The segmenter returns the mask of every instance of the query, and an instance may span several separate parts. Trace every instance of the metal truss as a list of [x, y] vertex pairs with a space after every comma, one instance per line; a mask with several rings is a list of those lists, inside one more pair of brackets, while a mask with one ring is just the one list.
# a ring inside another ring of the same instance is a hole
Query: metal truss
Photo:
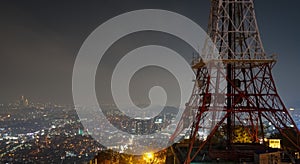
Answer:
[[[201, 56], [193, 61], [192, 68], [194, 69], [196, 76], [193, 92], [189, 102], [186, 105], [186, 109], [181, 121], [171, 139], [173, 141], [183, 129], [190, 127], [190, 136], [185, 163], [189, 163], [195, 159], [198, 154], [207, 142], [209, 142], [221, 126], [226, 125], [226, 147], [231, 150], [231, 145], [236, 134], [233, 130], [237, 127], [241, 127], [248, 132], [252, 143], [259, 143], [260, 140], [265, 138], [265, 123], [271, 123], [296, 149], [300, 150], [299, 141], [300, 133], [295, 123], [283, 103], [278, 94], [271, 71], [277, 60], [273, 57], [268, 57], [265, 53], [261, 40], [255, 16], [253, 0], [211, 0], [211, 7], [208, 32], [210, 37], [202, 51]], [[200, 144], [195, 142], [201, 140]], [[192, 122], [187, 121], [192, 119]]]

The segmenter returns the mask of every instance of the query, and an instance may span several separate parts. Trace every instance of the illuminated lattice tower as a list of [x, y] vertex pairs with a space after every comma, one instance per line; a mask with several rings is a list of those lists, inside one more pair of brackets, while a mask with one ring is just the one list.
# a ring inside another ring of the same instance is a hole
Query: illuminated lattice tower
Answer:
[[[211, 0], [211, 7], [208, 31], [209, 39], [213, 44], [207, 44], [204, 48], [200, 58], [195, 59], [192, 65], [196, 75], [196, 78], [193, 92], [182, 119], [187, 119], [188, 115], [192, 115], [193, 117], [189, 142], [189, 147], [186, 158], [185, 163], [190, 163], [198, 154], [207, 142], [209, 142], [222, 126], [225, 141], [226, 149], [230, 150], [238, 128], [247, 133], [251, 143], [259, 143], [264, 137], [267, 124], [272, 124], [289, 143], [295, 148], [300, 150], [299, 141], [299, 131], [296, 125], [279, 96], [271, 72], [272, 68], [277, 60], [273, 57], [268, 57], [265, 53], [260, 37], [255, 16], [253, 0]], [[182, 120], [171, 138], [172, 141], [184, 127]], [[215, 56], [215, 50], [219, 52]], [[199, 139], [202, 142], [196, 144]]]

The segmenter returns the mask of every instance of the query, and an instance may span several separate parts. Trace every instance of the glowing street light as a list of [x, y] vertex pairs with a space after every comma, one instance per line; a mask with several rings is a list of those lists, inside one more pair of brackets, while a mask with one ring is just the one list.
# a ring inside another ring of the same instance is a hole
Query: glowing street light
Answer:
[[151, 163], [154, 159], [154, 153], [150, 152], [148, 152], [143, 155], [144, 156], [143, 158], [148, 164], [148, 162]]

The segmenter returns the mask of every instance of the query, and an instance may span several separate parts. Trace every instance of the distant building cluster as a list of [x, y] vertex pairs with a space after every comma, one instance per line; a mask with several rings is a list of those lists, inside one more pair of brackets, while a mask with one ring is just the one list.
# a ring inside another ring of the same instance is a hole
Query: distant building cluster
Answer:
[[77, 116], [76, 112], [72, 106], [63, 106], [50, 103], [42, 104], [44, 103], [33, 103], [31, 102], [23, 96], [19, 100], [14, 103], [0, 106], [0, 163], [34, 163], [38, 162], [45, 163], [62, 163], [85, 162], [91, 159], [100, 151], [105, 148], [97, 142], [84, 130]]
[[[6, 105], [0, 104], [0, 163], [33, 163], [37, 162], [52, 163], [62, 163], [85, 162], [94, 161], [100, 159], [99, 153], [108, 149], [112, 149], [122, 153], [126, 153], [126, 149], [129, 150], [133, 146], [145, 146], [160, 144], [158, 139], [145, 138], [146, 142], [134, 142], [133, 138], [126, 138], [113, 132], [108, 132], [112, 145], [105, 147], [91, 137], [91, 134], [97, 132], [97, 128], [104, 128], [102, 127], [97, 127], [85, 130], [80, 122], [73, 105], [59, 105], [51, 103], [37, 103], [31, 102], [28, 98], [21, 96], [19, 100]], [[106, 110], [103, 111], [110, 122], [118, 129], [130, 134], [141, 135], [155, 133], [170, 124], [178, 112], [173, 109], [167, 109], [159, 114], [157, 117], [146, 119], [133, 119], [123, 114], [112, 105], [106, 105]], [[295, 122], [300, 128], [300, 109], [293, 109], [289, 111]], [[280, 148], [280, 140], [269, 140], [270, 147], [276, 148]], [[270, 136], [274, 127], [266, 122], [266, 129]], [[117, 159], [121, 158], [135, 160], [134, 157], [124, 156], [120, 153]], [[171, 134], [172, 130], [170, 132], [162, 134], [162, 137], [168, 138]], [[124, 145], [114, 144], [121, 140], [125, 140]], [[84, 121], [91, 121], [89, 120], [81, 120]], [[97, 158], [94, 157], [98, 154]]]
[[[61, 105], [50, 103], [34, 103], [24, 96], [21, 96], [19, 100], [9, 104], [0, 106], [0, 163], [33, 163], [37, 162], [52, 163], [60, 163], [87, 162], [94, 158], [101, 150], [112, 149], [121, 152], [130, 149], [130, 146], [145, 146], [146, 142], [136, 143], [133, 139], [129, 138], [123, 145], [118, 144], [105, 147], [91, 137], [92, 132], [97, 132], [97, 129], [103, 127], [95, 127], [95, 131], [88, 129], [85, 130], [78, 117], [73, 105]], [[125, 132], [138, 135], [149, 134], [161, 129], [170, 124], [170, 120], [176, 116], [177, 112], [163, 112], [158, 116], [152, 119], [146, 119], [146, 121], [142, 121], [138, 119], [131, 119], [115, 109], [117, 107], [110, 105], [106, 105], [107, 109], [105, 112], [107, 119], [117, 128]], [[111, 143], [117, 143], [118, 140], [124, 140], [124, 137], [113, 132], [108, 132], [111, 137]], [[147, 144], [159, 145], [160, 140], [145, 138]], [[170, 134], [164, 134], [167, 139]]]

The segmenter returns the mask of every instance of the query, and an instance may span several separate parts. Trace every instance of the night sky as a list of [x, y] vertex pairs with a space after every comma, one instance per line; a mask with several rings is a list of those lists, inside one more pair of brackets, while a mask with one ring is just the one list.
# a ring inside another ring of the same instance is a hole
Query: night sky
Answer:
[[[48, 102], [49, 101], [62, 104], [72, 104], [72, 71], [74, 62], [81, 45], [89, 34], [102, 23], [115, 16], [132, 10], [153, 8], [173, 11], [183, 15], [191, 19], [200, 25], [203, 29], [207, 29], [210, 0], [204, 0], [183, 1], [167, 0], [125, 0], [121, 1], [114, 0], [88, 1], [66, 1], [62, 0], [52, 1], [28, 0], [24, 1], [8, 0], [1, 0], [0, 5], [0, 99], [0, 103], [7, 103], [16, 100], [19, 96], [24, 95], [34, 101]], [[256, 0], [255, 5], [257, 20], [263, 44], [267, 54], [278, 54], [278, 61], [273, 70], [273, 74], [275, 79], [277, 88], [281, 97], [284, 101], [287, 107], [293, 107], [300, 108], [300, 100], [299, 96], [300, 90], [300, 78], [299, 74], [300, 70], [300, 31], [300, 9], [299, 11], [300, 1], [294, 0], [287, 1], [277, 0]]]

